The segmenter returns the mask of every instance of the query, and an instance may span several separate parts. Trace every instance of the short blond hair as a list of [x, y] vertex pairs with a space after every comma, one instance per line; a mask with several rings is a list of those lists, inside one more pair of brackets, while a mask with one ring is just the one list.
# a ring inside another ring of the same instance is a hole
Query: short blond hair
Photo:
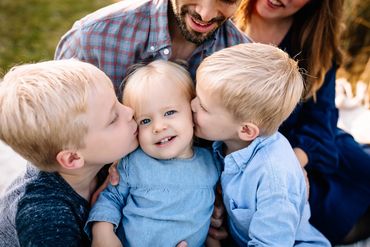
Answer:
[[170, 79], [172, 83], [176, 84], [178, 88], [182, 91], [184, 95], [190, 102], [195, 96], [194, 84], [189, 73], [184, 67], [177, 63], [163, 60], [157, 60], [145, 65], [141, 64], [135, 65], [133, 72], [128, 75], [125, 81], [125, 87], [124, 87], [122, 100], [123, 104], [132, 108], [136, 111], [141, 107], [141, 99], [144, 97], [151, 97], [149, 88], [158, 86], [167, 79]]
[[219, 97], [219, 102], [239, 121], [245, 121], [255, 123], [260, 129], [260, 135], [270, 135], [276, 131], [281, 124], [291, 113], [301, 98], [304, 87], [303, 80], [298, 67], [297, 62], [290, 58], [288, 54], [274, 46], [256, 43], [249, 43], [230, 47], [219, 51], [213, 54], [202, 62], [197, 71], [197, 83], [201, 83], [202, 88], [215, 97]]
[[48, 171], [56, 171], [57, 167], [56, 155], [61, 151], [70, 148], [78, 149], [84, 147], [84, 138], [88, 130], [86, 116], [88, 96], [91, 89], [103, 80], [110, 81], [104, 73], [93, 65], [73, 59], [67, 60], [51, 61], [15, 66], [5, 75], [0, 85], [0, 138], [22, 156], [40, 169]]

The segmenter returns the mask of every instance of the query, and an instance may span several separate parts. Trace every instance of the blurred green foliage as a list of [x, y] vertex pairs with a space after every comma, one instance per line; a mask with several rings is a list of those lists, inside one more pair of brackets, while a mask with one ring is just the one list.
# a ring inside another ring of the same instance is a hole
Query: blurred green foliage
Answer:
[[76, 20], [97, 9], [112, 3], [114, 0], [0, 0], [0, 76], [13, 66], [21, 63], [52, 59], [57, 44], [62, 35], [71, 27]]

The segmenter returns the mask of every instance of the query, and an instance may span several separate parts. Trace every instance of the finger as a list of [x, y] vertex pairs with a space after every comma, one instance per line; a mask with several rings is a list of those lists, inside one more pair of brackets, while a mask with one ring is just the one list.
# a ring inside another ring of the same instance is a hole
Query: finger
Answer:
[[208, 236], [206, 240], [206, 247], [221, 247], [221, 244], [219, 240], [214, 239], [209, 236]]
[[222, 202], [217, 205], [215, 204], [212, 216], [212, 218], [214, 218], [218, 219], [223, 218], [223, 217], [225, 213], [225, 208]]
[[213, 238], [217, 240], [222, 240], [227, 238], [228, 236], [228, 234], [225, 228], [224, 227], [218, 228], [217, 229], [212, 227], [211, 226], [208, 232], [208, 235]]
[[178, 243], [176, 247], [187, 247], [188, 246], [187, 243], [188, 242], [182, 241], [179, 243]]
[[213, 218], [212, 216], [211, 221], [211, 225], [210, 223], [211, 227], [217, 228], [220, 228], [221, 227], [223, 222], [223, 218]]
[[119, 181], [119, 176], [117, 168], [118, 161], [115, 161], [109, 168], [109, 180], [111, 184], [115, 186], [116, 185], [118, 185]]
[[107, 178], [106, 178], [102, 185], [98, 187], [98, 188], [93, 194], [90, 201], [91, 205], [93, 205], [96, 201], [97, 200], [100, 193], [107, 187], [108, 187], [109, 183], [109, 179]]
[[216, 190], [219, 195], [222, 195], [222, 189], [220, 181], [217, 185], [217, 186]]
[[307, 193], [307, 199], [309, 199], [309, 194], [310, 188], [308, 176], [307, 171], [303, 168], [302, 168], [305, 180]]

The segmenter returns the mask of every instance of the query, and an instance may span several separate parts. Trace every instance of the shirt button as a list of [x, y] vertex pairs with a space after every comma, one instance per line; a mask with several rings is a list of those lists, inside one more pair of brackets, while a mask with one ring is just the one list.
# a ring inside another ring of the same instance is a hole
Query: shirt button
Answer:
[[166, 56], [167, 55], [169, 54], [169, 50], [167, 48], [163, 50], [163, 52]]
[[152, 46], [151, 45], [150, 50], [154, 51], [156, 49], [154, 48], [156, 47]]

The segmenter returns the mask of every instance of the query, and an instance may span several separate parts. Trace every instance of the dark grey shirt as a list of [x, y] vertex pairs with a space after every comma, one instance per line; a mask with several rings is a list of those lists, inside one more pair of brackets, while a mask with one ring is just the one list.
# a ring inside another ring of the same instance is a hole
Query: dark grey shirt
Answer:
[[51, 246], [55, 247], [60, 246], [64, 247], [69, 246], [90, 246], [90, 243], [83, 230], [84, 224], [87, 219], [89, 208], [88, 202], [74, 191], [64, 179], [58, 173], [51, 173], [41, 172], [31, 166], [28, 166], [25, 174], [15, 180], [8, 188], [5, 193], [0, 199], [0, 246], [14, 247], [23, 246]]

